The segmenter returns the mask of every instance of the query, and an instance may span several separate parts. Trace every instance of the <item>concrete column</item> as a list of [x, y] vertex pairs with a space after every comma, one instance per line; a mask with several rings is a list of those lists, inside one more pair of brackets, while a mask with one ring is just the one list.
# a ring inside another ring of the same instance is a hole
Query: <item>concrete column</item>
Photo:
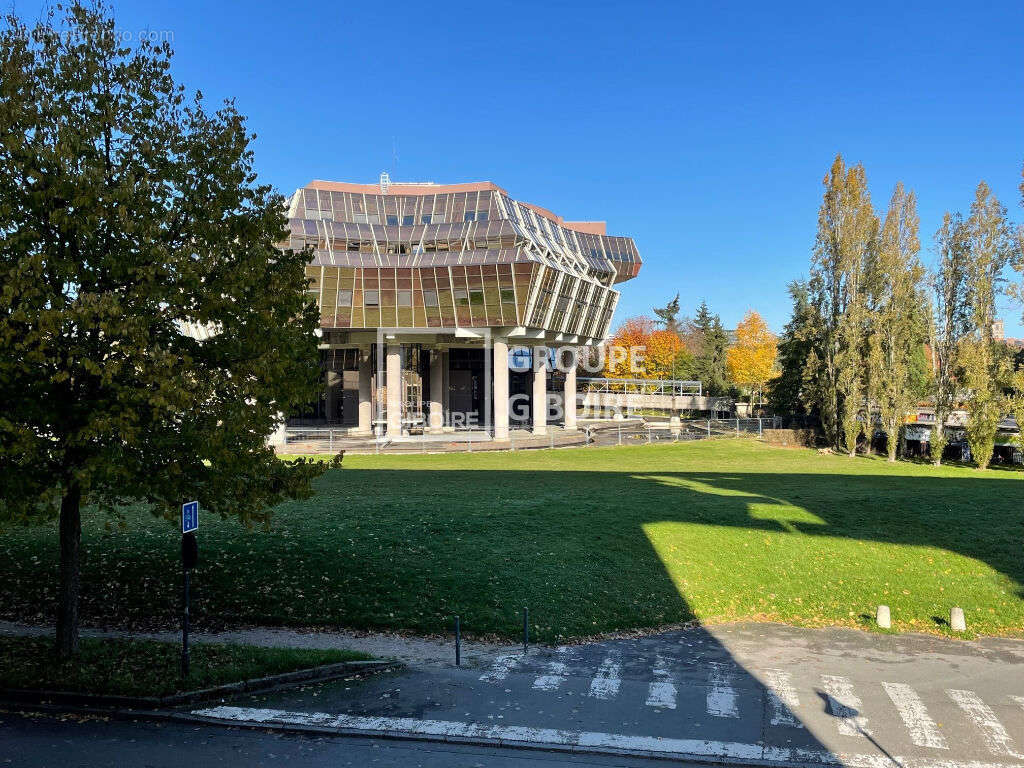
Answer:
[[547, 356], [547, 347], [533, 347], [533, 383], [532, 404], [533, 434], [540, 435], [547, 434], [547, 369], [545, 364]]
[[387, 435], [391, 438], [396, 438], [402, 435], [401, 422], [402, 382], [401, 359], [401, 344], [387, 344], [386, 353], [386, 390], [387, 406], [386, 410], [387, 426]]
[[576, 431], [577, 427], [577, 401], [575, 355], [573, 359], [573, 364], [565, 373], [563, 401], [564, 417], [564, 429], [567, 431]]
[[363, 435], [370, 435], [372, 431], [373, 408], [372, 389], [372, 372], [371, 357], [369, 348], [360, 348], [359, 354], [358, 373], [359, 377], [358, 386], [358, 422], [357, 433]]
[[[450, 381], [449, 373], [450, 369], [450, 354], [448, 349], [442, 349], [441, 354], [443, 379], [441, 399], [444, 414], [451, 414]], [[449, 425], [443, 425], [442, 432], [455, 432], [454, 427]]]
[[445, 376], [443, 351], [439, 349], [432, 349], [430, 353], [430, 381], [429, 404], [430, 413], [428, 431], [434, 433], [442, 431], [444, 420], [443, 404], [444, 380]]
[[493, 386], [494, 440], [509, 440], [509, 384], [508, 345], [507, 341], [503, 339], [495, 339], [493, 345]]

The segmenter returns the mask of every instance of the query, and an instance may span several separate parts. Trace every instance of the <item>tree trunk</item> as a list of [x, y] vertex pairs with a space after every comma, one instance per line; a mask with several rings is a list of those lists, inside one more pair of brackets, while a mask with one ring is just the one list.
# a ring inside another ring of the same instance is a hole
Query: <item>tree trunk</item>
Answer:
[[77, 481], [72, 480], [68, 485], [61, 502], [59, 525], [60, 555], [59, 578], [59, 597], [56, 627], [56, 652], [59, 658], [67, 659], [77, 654], [79, 643], [78, 621], [79, 617], [81, 532], [80, 504], [81, 500], [81, 489]]

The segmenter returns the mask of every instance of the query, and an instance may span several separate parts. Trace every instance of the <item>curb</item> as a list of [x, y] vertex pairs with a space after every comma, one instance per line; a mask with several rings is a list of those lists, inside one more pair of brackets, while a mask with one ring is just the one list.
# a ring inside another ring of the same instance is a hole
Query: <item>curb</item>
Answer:
[[92, 712], [103, 710], [157, 710], [161, 708], [195, 704], [218, 698], [246, 693], [265, 692], [301, 683], [313, 683], [329, 681], [353, 672], [366, 671], [378, 673], [405, 667], [401, 662], [367, 660], [334, 663], [196, 690], [156, 697], [93, 694], [84, 692], [33, 690], [0, 688], [0, 704], [62, 705], [76, 708], [80, 707]]

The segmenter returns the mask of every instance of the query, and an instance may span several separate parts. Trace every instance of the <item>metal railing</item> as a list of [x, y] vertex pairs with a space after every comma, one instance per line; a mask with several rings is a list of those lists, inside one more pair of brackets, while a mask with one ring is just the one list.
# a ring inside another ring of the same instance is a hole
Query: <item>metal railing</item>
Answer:
[[702, 396], [702, 383], [697, 381], [602, 378], [583, 377], [577, 380], [577, 388], [579, 392], [596, 393], [633, 394], [678, 396]]

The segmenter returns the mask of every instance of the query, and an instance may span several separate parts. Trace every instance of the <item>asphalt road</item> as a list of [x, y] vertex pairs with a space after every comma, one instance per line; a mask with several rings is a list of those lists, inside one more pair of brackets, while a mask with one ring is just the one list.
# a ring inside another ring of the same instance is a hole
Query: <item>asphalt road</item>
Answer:
[[304, 736], [203, 725], [122, 721], [101, 721], [14, 714], [0, 712], [0, 765], [21, 768], [121, 768], [133, 767], [168, 768], [229, 766], [233, 768], [279, 767], [291, 764], [308, 768], [333, 768], [371, 766], [375, 768], [508, 768], [653, 768], [665, 763], [633, 758], [595, 755], [574, 755], [434, 743], [347, 737]]
[[[52, 766], [279, 765], [298, 759], [303, 765], [448, 766], [647, 765], [643, 757], [722, 761], [734, 765], [844, 765], [853, 768], [1024, 768], [1024, 640], [991, 639], [969, 642], [922, 635], [883, 635], [843, 629], [812, 630], [773, 625], [747, 624], [697, 628], [563, 647], [478, 655], [461, 667], [435, 661], [370, 678], [352, 678], [259, 695], [248, 695], [181, 711], [195, 721], [189, 724], [66, 719], [5, 714], [0, 719], [0, 765]], [[525, 743], [558, 752], [514, 748]], [[384, 735], [421, 740], [381, 740]]]
[[641, 753], [727, 759], [737, 762], [828, 763], [867, 766], [899, 764], [905, 768], [1024, 766], [1024, 641], [991, 639], [970, 643], [926, 636], [872, 634], [853, 630], [806, 630], [770, 625], [737, 625], [712, 629], [699, 628], [569, 647], [503, 655], [476, 668], [427, 665], [362, 681], [352, 680], [239, 699], [196, 712], [219, 721], [320, 728], [371, 733], [415, 733], [432, 738], [461, 738], [540, 743], [566, 748], [625, 749]]

